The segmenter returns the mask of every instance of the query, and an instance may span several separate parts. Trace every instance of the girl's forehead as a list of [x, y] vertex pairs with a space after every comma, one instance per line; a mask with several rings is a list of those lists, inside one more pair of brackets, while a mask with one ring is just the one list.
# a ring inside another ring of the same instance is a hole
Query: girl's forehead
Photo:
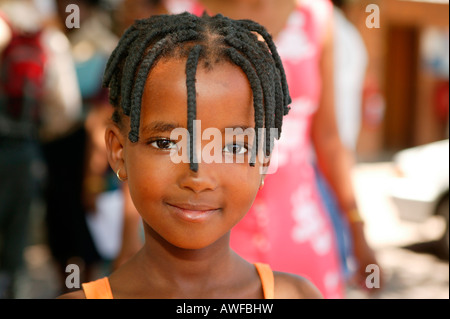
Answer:
[[[246, 95], [252, 95], [250, 84], [246, 75], [240, 67], [228, 61], [216, 61], [212, 64], [210, 63], [204, 64], [200, 59], [196, 72], [195, 80], [196, 96], [215, 96], [219, 97], [223, 90], [230, 94], [248, 93]], [[157, 97], [161, 97], [159, 93], [163, 90], [175, 93], [182, 93], [176, 91], [183, 91], [187, 96], [186, 74], [187, 70], [186, 59], [181, 58], [164, 58], [159, 61], [149, 73], [147, 79], [145, 87], [145, 93], [152, 93]]]
[[[195, 88], [196, 108], [196, 118], [202, 120], [216, 120], [216, 122], [230, 122], [230, 118], [234, 117], [237, 122], [247, 122], [252, 121], [254, 116], [253, 97], [251, 87], [245, 73], [237, 66], [227, 61], [222, 61], [208, 67], [199, 62], [196, 74]], [[142, 101], [142, 116], [163, 119], [176, 118], [184, 124], [187, 119], [187, 105], [188, 95], [186, 81], [186, 59], [162, 59], [155, 66], [148, 76]]]

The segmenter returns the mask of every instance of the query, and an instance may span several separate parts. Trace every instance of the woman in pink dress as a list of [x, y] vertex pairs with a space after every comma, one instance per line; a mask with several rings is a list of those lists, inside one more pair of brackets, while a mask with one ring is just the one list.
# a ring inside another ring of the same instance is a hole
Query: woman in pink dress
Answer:
[[175, 13], [186, 11], [201, 15], [206, 7], [209, 14], [221, 13], [234, 19], [248, 18], [265, 25], [274, 38], [285, 68], [292, 101], [290, 113], [284, 119], [282, 134], [271, 159], [271, 173], [266, 176], [264, 189], [259, 192], [252, 209], [232, 231], [231, 247], [248, 261], [269, 263], [275, 270], [300, 274], [309, 278], [321, 291], [325, 298], [342, 298], [344, 294], [344, 279], [340, 267], [336, 239], [332, 224], [323, 204], [316, 184], [315, 173], [312, 164], [315, 160], [335, 191], [341, 208], [351, 223], [355, 254], [360, 264], [357, 273], [362, 281], [367, 263], [376, 263], [374, 254], [365, 240], [362, 222], [356, 213], [356, 203], [353, 193], [350, 176], [351, 161], [339, 138], [334, 116], [333, 75], [331, 30], [332, 4], [326, 0], [301, 1], [289, 0], [244, 0], [219, 1], [211, 0], [167, 0], [166, 5], [169, 11]]

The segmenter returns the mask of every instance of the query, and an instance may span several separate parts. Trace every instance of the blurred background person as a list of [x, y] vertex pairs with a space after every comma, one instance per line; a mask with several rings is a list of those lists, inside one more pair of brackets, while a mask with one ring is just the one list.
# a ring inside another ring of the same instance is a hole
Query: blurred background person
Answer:
[[0, 52], [2, 52], [4, 48], [8, 45], [10, 41], [12, 36], [10, 27], [9, 27], [7, 21], [6, 23], [6, 18], [2, 13], [2, 16], [0, 20]]
[[0, 268], [0, 295], [9, 298], [15, 297], [17, 276], [22, 266], [24, 249], [29, 239], [30, 214], [32, 213], [32, 204], [42, 193], [42, 186], [45, 176], [45, 168], [40, 147], [41, 140], [64, 133], [66, 129], [73, 126], [80, 118], [81, 107], [78, 88], [74, 84], [74, 70], [70, 68], [70, 57], [67, 53], [68, 43], [63, 34], [55, 28], [46, 24], [46, 17], [40, 14], [32, 1], [21, 0], [19, 1], [1, 1], [0, 7], [11, 33], [10, 40], [1, 53], [0, 106], [0, 241]]
[[[79, 85], [83, 101], [84, 124], [75, 135], [76, 141], [65, 141], [64, 145], [72, 148], [63, 152], [56, 150], [59, 155], [64, 154], [65, 161], [59, 161], [57, 171], [71, 167], [75, 169], [71, 174], [73, 190], [77, 196], [70, 195], [71, 190], [64, 191], [64, 199], [70, 196], [76, 209], [73, 214], [74, 225], [70, 235], [63, 234], [57, 226], [61, 221], [58, 213], [59, 209], [55, 209], [52, 218], [48, 219], [50, 228], [54, 234], [53, 239], [48, 242], [61, 267], [60, 272], [65, 277], [64, 267], [71, 262], [83, 266], [85, 280], [92, 280], [107, 274], [137, 252], [142, 246], [142, 238], [140, 232], [140, 218], [129, 196], [126, 182], [120, 184], [115, 174], [108, 165], [104, 140], [105, 125], [111, 120], [113, 110], [108, 100], [107, 91], [101, 87], [104, 68], [107, 60], [118, 40], [114, 32], [119, 35], [134, 21], [132, 17], [138, 18], [162, 12], [158, 1], [140, 1], [112, 2], [88, 0], [78, 2], [80, 13], [80, 28], [69, 29], [63, 25], [68, 14], [66, 10], [71, 1], [57, 0], [57, 8], [59, 19], [70, 41]], [[53, 194], [52, 202], [63, 204], [60, 196]], [[72, 149], [75, 144], [78, 149]]]
[[336, 112], [336, 119], [341, 139], [345, 147], [355, 155], [361, 126], [361, 116], [363, 92], [367, 72], [368, 62], [368, 55], [363, 38], [352, 22], [348, 20], [344, 11], [349, 0], [332, 0], [333, 5], [334, 33], [334, 64]]
[[[89, 215], [93, 216], [97, 209], [97, 200], [99, 195], [108, 190], [117, 188], [113, 178], [108, 174], [102, 129], [111, 113], [111, 108], [108, 102], [107, 93], [101, 86], [102, 77], [107, 58], [116, 44], [117, 39], [112, 33], [108, 15], [99, 7], [100, 1], [89, 0], [77, 1], [75, 14], [79, 14], [79, 25], [74, 27], [67, 25], [66, 20], [71, 12], [66, 10], [74, 1], [56, 0], [53, 4], [53, 13], [60, 28], [68, 39], [68, 47], [76, 77], [76, 84], [81, 96], [81, 119], [77, 126], [58, 138], [46, 141], [43, 148], [48, 169], [48, 175], [46, 187], [46, 225], [48, 245], [57, 266], [60, 282], [61, 290], [65, 291], [66, 266], [71, 263], [80, 266], [82, 280], [92, 280], [101, 274], [103, 264], [107, 256], [102, 255], [102, 246], [98, 242], [97, 229], [90, 220]], [[113, 217], [114, 225], [121, 221]]]
[[340, 262], [335, 230], [316, 183], [315, 163], [336, 195], [337, 202], [343, 217], [348, 221], [357, 264], [354, 275], [357, 282], [363, 284], [366, 277], [365, 269], [368, 264], [377, 264], [374, 252], [366, 240], [363, 221], [359, 214], [351, 179], [352, 157], [342, 143], [336, 121], [334, 74], [333, 10], [331, 2], [323, 0], [307, 1], [236, 0], [228, 1], [205, 0], [193, 1], [167, 0], [166, 4], [171, 12], [189, 11], [200, 15], [206, 8], [211, 14], [220, 13], [235, 19], [252, 19], [265, 26], [274, 38], [285, 67], [292, 100], [291, 111], [285, 119], [284, 130], [277, 147], [278, 165], [276, 174], [266, 176], [264, 189], [258, 195], [251, 211], [233, 230], [231, 244], [234, 250], [249, 260], [267, 262], [276, 270], [292, 272], [307, 276], [316, 284], [326, 298], [340, 298], [344, 296], [345, 282]]
[[[333, 30], [334, 72], [334, 85], [336, 120], [339, 133], [343, 145], [352, 157], [356, 157], [357, 147], [360, 134], [363, 92], [368, 62], [368, 54], [363, 40], [358, 30], [347, 18], [343, 10], [347, 1], [343, 0], [333, 0], [333, 14], [334, 26]], [[325, 205], [333, 223], [337, 238], [343, 274], [346, 278], [350, 278], [355, 266], [355, 262], [352, 250], [352, 241], [348, 221], [341, 211], [334, 192], [316, 164], [314, 166], [317, 184]]]
[[[118, 251], [111, 268], [115, 269], [125, 262], [139, 250], [143, 247], [143, 232], [141, 218], [134, 205], [129, 194], [127, 181], [121, 183], [122, 185], [122, 222], [120, 236], [120, 242]], [[162, 0], [120, 0], [115, 4], [112, 16], [114, 17], [115, 24], [113, 28], [118, 36], [121, 36], [124, 31], [133, 24], [135, 20], [147, 18], [159, 14], [167, 14], [168, 12]]]
[[127, 28], [133, 24], [135, 20], [142, 19], [150, 17], [154, 15], [164, 14], [168, 13], [166, 8], [162, 0], [119, 0], [115, 6], [113, 15], [116, 23], [115, 29], [119, 37]]

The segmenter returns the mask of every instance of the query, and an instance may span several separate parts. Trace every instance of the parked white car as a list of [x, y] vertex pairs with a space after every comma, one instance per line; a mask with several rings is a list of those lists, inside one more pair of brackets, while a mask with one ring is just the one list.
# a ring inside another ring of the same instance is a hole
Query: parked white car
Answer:
[[446, 223], [446, 227], [445, 232], [439, 242], [443, 252], [444, 252], [448, 258], [449, 253], [449, 139], [403, 150], [399, 152], [394, 156], [393, 161], [399, 175], [394, 178], [389, 186], [391, 196], [398, 209], [400, 219], [417, 222], [423, 222], [432, 216], [437, 215], [442, 216]]

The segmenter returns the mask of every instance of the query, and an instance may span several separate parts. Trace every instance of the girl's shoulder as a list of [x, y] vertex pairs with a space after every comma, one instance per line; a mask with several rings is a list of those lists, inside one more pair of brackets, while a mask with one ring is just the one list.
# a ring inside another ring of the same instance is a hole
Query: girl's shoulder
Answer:
[[57, 297], [57, 299], [86, 299], [86, 296], [83, 290], [81, 290], [83, 289], [68, 293], [67, 293]]
[[314, 285], [314, 284], [304, 277], [293, 274], [275, 271], [274, 272], [275, 289], [274, 294], [276, 299], [322, 299], [323, 297], [321, 293]]
[[[274, 295], [276, 299], [322, 299], [323, 297], [319, 290], [307, 279], [301, 276], [293, 274], [275, 271], [273, 272], [274, 280]], [[57, 297], [57, 299], [87, 299], [83, 289], [77, 291], [71, 292]]]

